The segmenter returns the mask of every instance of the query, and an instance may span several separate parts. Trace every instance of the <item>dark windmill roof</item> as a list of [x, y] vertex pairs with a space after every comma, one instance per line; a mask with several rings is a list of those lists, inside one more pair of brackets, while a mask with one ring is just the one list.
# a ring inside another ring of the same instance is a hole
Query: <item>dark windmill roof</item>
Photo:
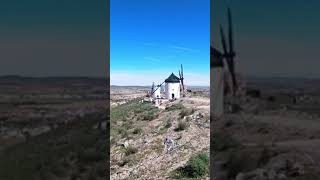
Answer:
[[223, 67], [223, 54], [218, 50], [213, 47], [210, 47], [210, 67]]
[[172, 73], [165, 81], [167, 83], [180, 83], [180, 79]]

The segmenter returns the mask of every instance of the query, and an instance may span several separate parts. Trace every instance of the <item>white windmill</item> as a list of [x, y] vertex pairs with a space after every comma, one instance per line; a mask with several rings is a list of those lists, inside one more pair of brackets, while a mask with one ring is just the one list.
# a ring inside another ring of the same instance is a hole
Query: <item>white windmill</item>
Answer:
[[176, 99], [179, 99], [180, 97], [180, 79], [172, 73], [165, 81], [165, 84], [166, 98], [170, 100]]
[[185, 88], [183, 80], [184, 80], [183, 73], [183, 68], [181, 63], [181, 72], [179, 69], [179, 77], [178, 77], [173, 73], [163, 82], [155, 87], [153, 83], [153, 85], [151, 91], [151, 96], [156, 99], [162, 98], [161, 97], [161, 88], [164, 83], [165, 83], [165, 87], [164, 90], [165, 94], [165, 98], [170, 100], [179, 99], [181, 96], [181, 92], [183, 93]]

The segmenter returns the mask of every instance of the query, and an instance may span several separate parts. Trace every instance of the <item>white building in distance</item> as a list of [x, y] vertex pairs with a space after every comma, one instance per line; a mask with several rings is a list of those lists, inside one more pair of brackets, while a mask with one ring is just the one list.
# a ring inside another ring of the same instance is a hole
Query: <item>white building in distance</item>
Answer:
[[170, 99], [168, 100], [175, 99], [179, 99], [180, 97], [180, 79], [172, 73], [165, 81], [165, 93], [166, 99]]

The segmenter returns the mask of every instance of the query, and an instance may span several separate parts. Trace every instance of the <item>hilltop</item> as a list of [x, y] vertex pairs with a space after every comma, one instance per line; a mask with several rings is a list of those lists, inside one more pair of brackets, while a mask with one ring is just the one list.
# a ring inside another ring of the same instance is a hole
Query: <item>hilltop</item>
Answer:
[[[111, 107], [111, 179], [142, 179], [152, 177], [156, 179], [177, 178], [183, 179], [194, 176], [202, 177], [202, 179], [209, 179], [208, 173], [209, 145], [210, 134], [209, 121], [209, 106], [210, 102], [208, 89], [206, 91], [197, 91], [186, 94], [187, 96], [172, 102], [167, 102], [163, 104], [165, 108], [160, 109], [148, 102], [148, 98], [144, 98], [146, 92], [142, 89], [137, 93], [137, 90], [123, 88], [122, 92], [126, 92], [122, 96], [135, 94], [140, 94], [140, 96], [130, 99], [121, 99], [125, 102]], [[166, 153], [164, 142], [166, 138], [174, 139], [177, 145], [172, 152]], [[115, 92], [111, 88], [111, 103], [116, 100]], [[186, 171], [187, 167], [192, 167]], [[198, 171], [192, 168], [198, 168]], [[116, 92], [119, 92], [117, 88]]]

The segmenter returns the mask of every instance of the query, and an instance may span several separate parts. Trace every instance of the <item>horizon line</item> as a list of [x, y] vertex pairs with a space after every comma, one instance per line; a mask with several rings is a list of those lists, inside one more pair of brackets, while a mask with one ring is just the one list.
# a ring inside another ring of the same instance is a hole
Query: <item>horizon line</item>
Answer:
[[57, 76], [59, 75], [51, 76], [35, 76], [23, 75], [10, 74], [6, 75], [0, 75], [0, 78], [101, 78], [110, 79], [110, 77], [108, 76], [83, 76], [73, 75], [71, 76], [67, 75]]
[[[143, 87], [151, 86], [153, 85], [120, 85], [110, 84], [110, 86], [136, 86], [141, 87], [139, 86]], [[210, 87], [210, 85], [188, 85], [185, 87], [192, 86], [206, 87]]]

